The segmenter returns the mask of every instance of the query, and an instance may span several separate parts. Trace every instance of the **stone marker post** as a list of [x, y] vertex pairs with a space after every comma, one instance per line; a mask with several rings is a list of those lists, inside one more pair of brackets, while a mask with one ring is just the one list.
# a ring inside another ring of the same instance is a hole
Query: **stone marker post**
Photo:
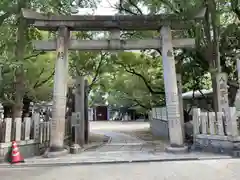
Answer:
[[240, 57], [237, 57], [237, 61], [236, 59], [237, 63], [236, 61], [237, 67], [238, 79], [238, 83], [239, 85], [237, 93], [235, 99], [235, 103], [234, 104], [236, 108], [237, 117], [239, 117], [240, 115]]
[[223, 126], [226, 127], [225, 133], [226, 131], [227, 135], [231, 135], [230, 111], [228, 97], [228, 89], [227, 84], [228, 78], [226, 73], [218, 73], [216, 77], [217, 83], [217, 91], [218, 99], [217, 97], [219, 110], [221, 112], [223, 112], [225, 120], [225, 122], [227, 126]]
[[178, 92], [179, 102], [180, 114], [180, 118], [182, 129], [183, 139], [185, 139], [185, 135], [184, 122], [184, 116], [183, 105], [182, 90], [182, 78], [181, 74], [177, 74], [177, 80]]
[[78, 134], [79, 132], [79, 134], [77, 142], [78, 142], [80, 146], [83, 146], [85, 143], [85, 125], [84, 121], [85, 117], [84, 108], [84, 77], [82, 76], [78, 76], [76, 80], [76, 84], [75, 101], [75, 113], [80, 112], [80, 126]]
[[236, 61], [237, 67], [238, 79], [239, 87], [240, 89], [240, 54], [238, 58], [237, 59], [237, 63]]
[[178, 90], [177, 83], [177, 79], [175, 65], [175, 61], [173, 51], [172, 39], [171, 30], [169, 26], [164, 26], [161, 28], [162, 44], [162, 57], [163, 61], [164, 77], [164, 81], [165, 93], [167, 112], [169, 131], [170, 142], [171, 146], [166, 148], [166, 150], [170, 152], [183, 152], [187, 151], [187, 147], [184, 146], [183, 134], [183, 130], [180, 118], [181, 118], [179, 104]]
[[20, 141], [21, 139], [21, 133], [22, 127], [21, 129], [22, 125], [22, 118], [15, 117], [17, 118], [14, 119], [15, 127], [15, 141]]
[[24, 127], [25, 131], [24, 138], [25, 140], [29, 140], [30, 138], [31, 123], [31, 118], [29, 117], [24, 117], [24, 123], [25, 129]]
[[[58, 31], [57, 44], [57, 58], [55, 64], [54, 86], [53, 95], [53, 108], [52, 113], [51, 128], [50, 143], [50, 147], [46, 153], [45, 152], [45, 157], [50, 157], [67, 152], [64, 148], [64, 141], [65, 123], [66, 101], [67, 88], [68, 72], [68, 53], [69, 37], [70, 33], [67, 27], [59, 27]], [[54, 152], [58, 152], [59, 153], [54, 153]]]
[[85, 144], [88, 144], [89, 138], [89, 125], [88, 110], [88, 82], [89, 81], [85, 80], [84, 87], [84, 112], [85, 128]]
[[81, 120], [80, 118], [81, 116], [79, 111], [78, 113], [72, 112], [71, 119], [71, 135], [72, 135], [71, 139], [73, 144], [70, 147], [70, 153], [75, 154], [79, 152], [81, 148], [79, 145], [80, 144], [79, 142], [79, 138], [80, 120]]
[[33, 133], [34, 139], [37, 143], [39, 140], [40, 131], [39, 133], [40, 127], [40, 114], [36, 112], [34, 112], [32, 116], [33, 126]]
[[11, 134], [12, 130], [11, 132], [12, 128], [12, 118], [6, 118], [4, 119], [5, 125], [5, 131], [4, 138], [4, 142], [11, 142]]

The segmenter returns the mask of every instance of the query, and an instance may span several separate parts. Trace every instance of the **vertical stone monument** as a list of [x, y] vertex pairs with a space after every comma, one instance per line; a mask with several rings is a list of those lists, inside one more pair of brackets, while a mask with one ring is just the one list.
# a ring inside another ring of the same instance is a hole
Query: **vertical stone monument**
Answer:
[[183, 129], [181, 120], [181, 116], [179, 100], [179, 94], [177, 84], [177, 79], [175, 65], [175, 61], [173, 51], [172, 39], [171, 28], [168, 26], [164, 26], [161, 28], [162, 44], [162, 55], [163, 63], [164, 81], [165, 93], [167, 112], [169, 131], [170, 141], [171, 145], [165, 149], [169, 152], [175, 153], [184, 152], [185, 152], [189, 149], [184, 144], [183, 133]]
[[226, 131], [227, 135], [231, 135], [230, 117], [229, 113], [230, 109], [229, 107], [228, 92], [228, 86], [227, 84], [228, 78], [226, 73], [218, 73], [216, 77], [217, 83], [218, 105], [220, 113], [221, 112], [223, 112], [224, 119], [225, 125], [226, 123], [226, 128], [225, 133]]

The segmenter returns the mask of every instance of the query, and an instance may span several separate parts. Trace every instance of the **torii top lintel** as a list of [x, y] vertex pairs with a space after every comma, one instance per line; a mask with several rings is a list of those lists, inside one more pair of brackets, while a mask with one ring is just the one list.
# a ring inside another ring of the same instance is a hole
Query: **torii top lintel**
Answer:
[[41, 30], [48, 30], [55, 31], [61, 26], [67, 26], [70, 30], [75, 31], [109, 31], [113, 29], [128, 30], [158, 30], [164, 25], [169, 25], [173, 29], [187, 29], [193, 27], [197, 21], [202, 21], [205, 11], [190, 19], [184, 19], [181, 17], [172, 14], [152, 15], [116, 15], [112, 16], [106, 15], [108, 16], [92, 15], [72, 15], [74, 16], [66, 15], [48, 15], [40, 13], [27, 9], [22, 9], [22, 14], [25, 19], [28, 20], [29, 24], [33, 24], [37, 28]]

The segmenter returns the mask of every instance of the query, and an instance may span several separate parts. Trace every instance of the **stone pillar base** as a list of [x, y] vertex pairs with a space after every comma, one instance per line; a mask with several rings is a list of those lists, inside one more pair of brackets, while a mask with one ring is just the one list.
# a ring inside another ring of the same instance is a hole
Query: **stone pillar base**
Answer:
[[166, 147], [165, 151], [169, 153], [179, 154], [183, 153], [187, 153], [188, 151], [188, 146], [182, 145], [184, 146], [177, 146], [171, 145], [167, 147]]
[[70, 148], [70, 153], [72, 154], [76, 154], [82, 151], [80, 150], [82, 149], [79, 144], [73, 144]]
[[43, 156], [45, 158], [54, 158], [67, 155], [69, 152], [69, 150], [64, 148], [55, 148], [51, 147], [49, 148], [45, 151], [45, 152]]

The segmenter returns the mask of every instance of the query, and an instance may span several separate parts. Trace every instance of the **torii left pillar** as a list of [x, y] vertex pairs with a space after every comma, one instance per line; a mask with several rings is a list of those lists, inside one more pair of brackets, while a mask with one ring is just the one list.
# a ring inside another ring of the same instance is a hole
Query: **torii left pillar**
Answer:
[[68, 28], [64, 26], [63, 27], [59, 27], [58, 31], [57, 44], [57, 55], [55, 65], [54, 85], [53, 96], [53, 106], [51, 126], [50, 145], [49, 149], [45, 152], [44, 157], [54, 157], [63, 155], [68, 153], [68, 152], [64, 147], [65, 124], [66, 102], [67, 89], [68, 71], [68, 51], [70, 32]]
[[162, 60], [163, 62], [164, 80], [165, 95], [166, 101], [167, 115], [168, 119], [168, 123], [170, 142], [170, 146], [166, 148], [167, 153], [168, 152], [175, 153], [180, 153], [187, 152], [188, 149], [184, 144], [183, 128], [181, 120], [181, 112], [179, 104], [180, 104], [179, 99], [179, 94], [177, 84], [177, 78], [175, 65], [175, 61], [173, 51], [172, 39], [171, 28], [168, 26], [164, 26], [161, 28], [162, 44]]

